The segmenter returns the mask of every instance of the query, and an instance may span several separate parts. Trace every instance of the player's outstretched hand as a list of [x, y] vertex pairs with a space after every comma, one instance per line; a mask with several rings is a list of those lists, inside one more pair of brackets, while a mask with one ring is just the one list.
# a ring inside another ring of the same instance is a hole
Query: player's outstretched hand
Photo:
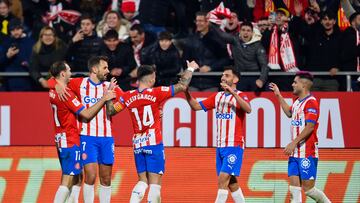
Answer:
[[269, 86], [269, 88], [273, 91], [276, 96], [279, 96], [280, 95], [280, 91], [278, 87], [275, 83], [270, 83]]
[[71, 96], [69, 92], [67, 91], [71, 90], [63, 84], [59, 83], [58, 82], [55, 86], [55, 89], [59, 97], [60, 101], [66, 101], [68, 98], [69, 97]]
[[110, 86], [109, 84], [108, 90], [112, 90], [116, 88], [117, 87], [118, 87], [116, 78], [114, 77], [112, 77], [110, 81]]
[[116, 92], [113, 90], [109, 90], [105, 93], [104, 98], [106, 101], [109, 101], [113, 99], [116, 98]]
[[193, 68], [195, 70], [199, 69], [199, 65], [194, 61], [189, 62], [187, 59], [186, 64], [187, 62], [187, 67], [189, 68]]
[[296, 145], [294, 142], [292, 142], [290, 143], [286, 146], [284, 150], [284, 154], [288, 156], [292, 155], [293, 151], [294, 152]]

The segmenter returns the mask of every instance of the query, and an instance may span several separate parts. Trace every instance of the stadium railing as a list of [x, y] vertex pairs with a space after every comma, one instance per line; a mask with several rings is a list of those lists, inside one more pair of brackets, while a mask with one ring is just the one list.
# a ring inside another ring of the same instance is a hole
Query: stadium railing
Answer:
[[[346, 78], [346, 88], [349, 93], [351, 90], [351, 76], [360, 76], [360, 72], [339, 72], [335, 75], [340, 76], [345, 76]], [[29, 76], [29, 72], [0, 72], [0, 77], [12, 77], [25, 76]], [[223, 72], [214, 72], [202, 73], [196, 72], [192, 75], [197, 76], [221, 76]], [[291, 76], [295, 75], [295, 72], [269, 72], [269, 76]], [[242, 72], [241, 75], [244, 76], [259, 76], [261, 72]], [[310, 72], [315, 76], [327, 76], [331, 74], [328, 72]], [[86, 75], [89, 73], [85, 72], [72, 72], [73, 75]], [[43, 72], [41, 73], [44, 77], [45, 76], [49, 74], [48, 72]]]

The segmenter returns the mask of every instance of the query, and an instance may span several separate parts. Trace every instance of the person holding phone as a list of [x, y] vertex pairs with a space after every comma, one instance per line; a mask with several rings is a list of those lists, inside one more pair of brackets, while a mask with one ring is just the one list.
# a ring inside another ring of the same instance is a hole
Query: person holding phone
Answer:
[[[0, 71], [5, 72], [28, 72], [29, 61], [33, 44], [34, 44], [33, 40], [29, 37], [24, 32], [23, 26], [20, 19], [15, 18], [10, 21], [8, 27], [10, 33], [10, 37], [4, 40], [2, 44], [3, 48], [0, 51]], [[4, 85], [0, 89], [0, 90], [11, 91], [29, 91], [33, 90], [33, 83], [30, 79], [30, 77], [25, 77], [9, 77], [4, 81]]]

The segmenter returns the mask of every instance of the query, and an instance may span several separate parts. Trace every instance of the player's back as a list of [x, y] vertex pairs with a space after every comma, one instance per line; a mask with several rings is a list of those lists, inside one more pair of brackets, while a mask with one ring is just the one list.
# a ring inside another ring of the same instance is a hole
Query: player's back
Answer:
[[134, 131], [133, 144], [141, 146], [154, 145], [162, 143], [160, 109], [162, 102], [167, 98], [174, 95], [173, 85], [170, 87], [161, 87], [144, 89], [143, 91], [135, 90], [128, 91], [124, 93], [122, 97], [122, 101], [129, 110], [131, 115], [132, 122]]
[[75, 144], [79, 146], [80, 142], [79, 137], [79, 130], [77, 124], [77, 118], [76, 114], [81, 112], [85, 108], [80, 102], [72, 91], [69, 91], [71, 97], [66, 101], [60, 101], [59, 97], [55, 90], [51, 89], [49, 92], [50, 101], [53, 113], [53, 115], [55, 130], [56, 135], [54, 136], [58, 144], [59, 142], [61, 148], [71, 147]]

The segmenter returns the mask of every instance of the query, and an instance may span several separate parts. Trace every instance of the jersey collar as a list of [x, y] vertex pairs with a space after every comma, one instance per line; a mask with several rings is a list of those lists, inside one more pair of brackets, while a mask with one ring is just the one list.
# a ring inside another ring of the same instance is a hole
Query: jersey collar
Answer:
[[101, 81], [98, 83], [93, 82], [89, 77], [88, 80], [91, 84], [95, 86], [99, 85], [103, 83], [103, 81]]

